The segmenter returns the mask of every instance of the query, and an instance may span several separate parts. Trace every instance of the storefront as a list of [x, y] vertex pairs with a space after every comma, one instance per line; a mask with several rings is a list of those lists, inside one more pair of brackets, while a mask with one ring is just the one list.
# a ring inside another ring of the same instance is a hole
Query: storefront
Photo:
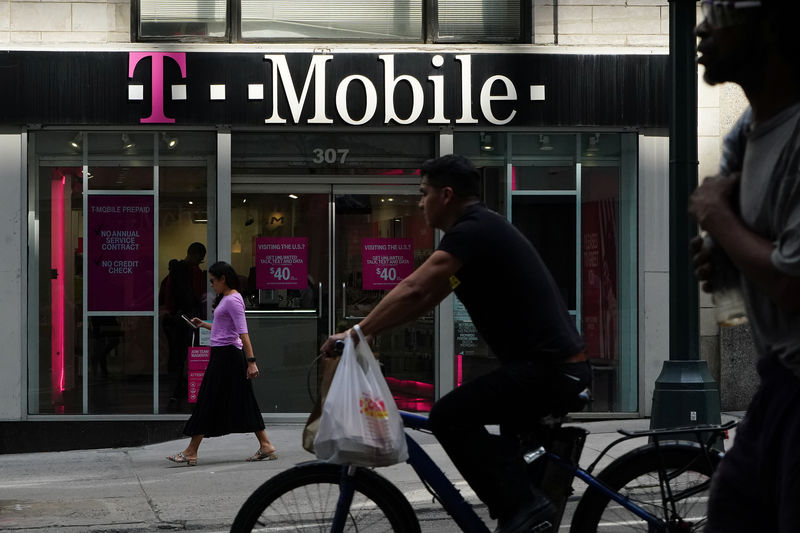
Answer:
[[[0, 58], [0, 66], [17, 81], [0, 85], [2, 125], [18, 129], [22, 152], [25, 288], [21, 394], [23, 419], [50, 416], [167, 416], [189, 412], [194, 373], [171, 341], [172, 318], [170, 262], [187, 259], [192, 242], [206, 248], [200, 282], [192, 281], [197, 314], [210, 317], [210, 297], [202, 271], [216, 260], [230, 261], [239, 274], [251, 333], [262, 376], [254, 385], [263, 412], [276, 419], [302, 419], [311, 407], [306, 386], [320, 340], [364, 317], [380, 298], [433, 252], [440, 234], [426, 227], [417, 207], [420, 162], [451, 151], [469, 156], [482, 168], [484, 201], [513, 222], [533, 241], [549, 266], [586, 340], [595, 375], [593, 413], [641, 414], [645, 365], [642, 350], [642, 287], [646, 284], [641, 245], [645, 183], [666, 175], [666, 56], [497, 53], [378, 52], [367, 50], [340, 52], [9, 52]], [[375, 347], [400, 408], [426, 412], [436, 397], [496, 364], [458, 301], [453, 296], [427, 316], [377, 337]], [[515, 290], [496, 278], [486, 280], [497, 287], [497, 313]]]

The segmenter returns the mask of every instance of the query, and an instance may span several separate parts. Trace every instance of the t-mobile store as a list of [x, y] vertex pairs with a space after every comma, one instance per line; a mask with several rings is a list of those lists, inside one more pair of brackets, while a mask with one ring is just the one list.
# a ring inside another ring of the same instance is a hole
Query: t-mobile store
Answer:
[[[553, 274], [585, 340], [594, 371], [592, 414], [639, 415], [648, 410], [650, 383], [668, 352], [657, 322], [666, 292], [666, 259], [651, 251], [666, 245], [667, 109], [667, 56], [411, 51], [379, 52], [367, 49], [345, 52], [6, 52], [0, 59], [1, 152], [11, 158], [10, 175], [21, 183], [19, 211], [22, 285], [20, 362], [0, 364], [18, 378], [18, 394], [3, 401], [20, 403], [21, 420], [186, 418], [202, 367], [204, 337], [193, 335], [177, 353], [168, 329], [175, 328], [168, 275], [193, 242], [203, 243], [207, 254], [196, 269], [203, 287], [192, 281], [197, 314], [211, 317], [211, 294], [203, 271], [216, 260], [230, 261], [238, 273], [261, 377], [254, 384], [259, 404], [269, 420], [303, 420], [311, 406], [307, 387], [321, 340], [363, 318], [384, 295], [432, 253], [441, 235], [426, 226], [418, 208], [419, 167], [422, 160], [452, 152], [466, 155], [482, 168], [484, 201], [519, 227], [536, 245]], [[458, 300], [451, 296], [431, 314], [377, 337], [374, 348], [400, 408], [426, 412], [437, 397], [497, 364]], [[516, 288], [489, 277], [497, 292], [496, 313], [503, 313]]]

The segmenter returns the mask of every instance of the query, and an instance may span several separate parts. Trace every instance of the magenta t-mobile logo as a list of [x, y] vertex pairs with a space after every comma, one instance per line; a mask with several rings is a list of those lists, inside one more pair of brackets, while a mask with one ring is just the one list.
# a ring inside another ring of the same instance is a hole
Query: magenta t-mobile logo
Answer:
[[[129, 78], [133, 78], [136, 67], [141, 60], [148, 57], [152, 58], [151, 80], [152, 88], [151, 115], [140, 120], [141, 123], [174, 123], [176, 119], [167, 117], [164, 113], [164, 58], [168, 57], [175, 61], [179, 66], [182, 78], [186, 78], [186, 53], [172, 52], [129, 52]], [[129, 86], [129, 100], [143, 100], [142, 86]], [[186, 99], [185, 85], [172, 87], [173, 99]]]

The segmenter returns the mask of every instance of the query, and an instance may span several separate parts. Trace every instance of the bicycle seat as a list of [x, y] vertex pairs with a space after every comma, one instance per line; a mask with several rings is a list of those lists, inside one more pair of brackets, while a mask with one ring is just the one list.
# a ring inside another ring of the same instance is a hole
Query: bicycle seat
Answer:
[[591, 400], [590, 390], [587, 387], [573, 398], [570, 402], [540, 418], [535, 420], [530, 420], [522, 423], [514, 432], [519, 435], [523, 443], [529, 443], [533, 442], [542, 443], [549, 442], [555, 430], [559, 429], [564, 422], [568, 421], [568, 413], [581, 411], [588, 405]]
[[559, 409], [554, 410], [542, 419], [544, 421], [548, 421], [548, 419], [557, 419], [560, 421], [566, 417], [569, 412], [578, 412], [584, 410], [591, 400], [591, 393], [589, 388], [585, 388], [574, 397], [565, 405], [564, 405]]

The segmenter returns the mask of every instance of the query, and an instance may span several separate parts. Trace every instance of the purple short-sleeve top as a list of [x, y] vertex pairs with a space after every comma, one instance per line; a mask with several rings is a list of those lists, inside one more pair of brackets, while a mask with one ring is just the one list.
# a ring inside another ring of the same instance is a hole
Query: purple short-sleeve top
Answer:
[[210, 340], [211, 346], [225, 346], [234, 345], [241, 349], [243, 345], [239, 335], [244, 333], [248, 333], [245, 315], [245, 306], [241, 293], [235, 292], [229, 295], [224, 296], [213, 312], [213, 319]]

